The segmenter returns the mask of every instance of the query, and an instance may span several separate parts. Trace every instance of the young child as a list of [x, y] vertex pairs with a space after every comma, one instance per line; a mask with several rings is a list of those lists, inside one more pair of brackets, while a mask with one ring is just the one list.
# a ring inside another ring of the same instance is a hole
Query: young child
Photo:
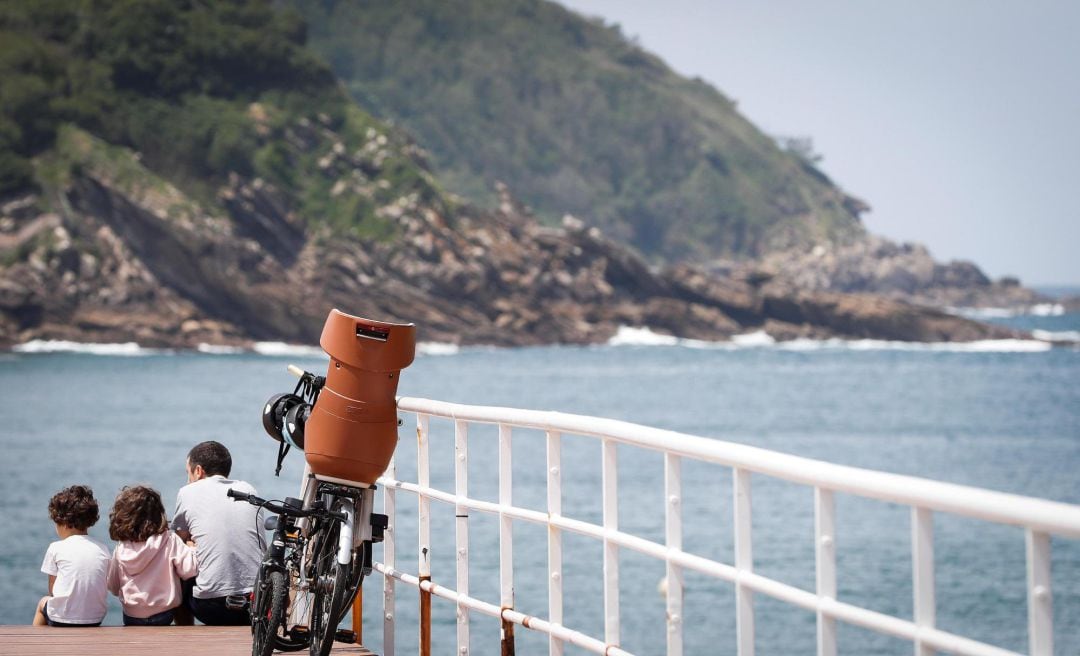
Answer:
[[166, 626], [174, 621], [174, 609], [182, 603], [181, 579], [191, 578], [197, 574], [196, 552], [170, 530], [161, 498], [157, 490], [144, 486], [133, 486], [123, 488], [116, 498], [110, 517], [110, 537], [118, 542], [108, 568], [108, 590], [120, 598], [123, 609], [123, 625]]
[[49, 576], [49, 595], [39, 601], [33, 622], [34, 626], [99, 626], [107, 613], [106, 579], [109, 561], [109, 551], [100, 543], [87, 535], [87, 529], [96, 523], [99, 517], [98, 505], [89, 486], [75, 485], [58, 492], [49, 502], [49, 512], [60, 540], [50, 543], [40, 570]]

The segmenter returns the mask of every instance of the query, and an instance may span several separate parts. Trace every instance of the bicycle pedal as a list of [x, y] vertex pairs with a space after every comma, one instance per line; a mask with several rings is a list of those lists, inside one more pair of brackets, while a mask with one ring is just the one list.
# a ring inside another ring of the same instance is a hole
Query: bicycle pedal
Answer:
[[345, 643], [352, 644], [356, 643], [356, 632], [352, 630], [338, 629], [335, 634], [335, 641]]
[[225, 600], [225, 605], [228, 610], [244, 610], [248, 609], [250, 604], [248, 595], [228, 595]]

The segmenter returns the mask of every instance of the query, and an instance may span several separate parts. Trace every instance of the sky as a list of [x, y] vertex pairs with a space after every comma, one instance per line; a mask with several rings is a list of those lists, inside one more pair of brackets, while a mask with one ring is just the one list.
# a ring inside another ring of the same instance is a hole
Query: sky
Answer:
[[736, 101], [741, 112], [769, 135], [811, 137], [824, 171], [847, 192], [867, 201], [874, 209], [862, 217], [870, 231], [896, 240], [923, 242], [939, 260], [972, 259], [991, 276], [1016, 275], [1026, 284], [1080, 284], [1080, 2], [1034, 2], [990, 0], [819, 1], [564, 0], [562, 4], [586, 15], [603, 17], [686, 76], [699, 76]]

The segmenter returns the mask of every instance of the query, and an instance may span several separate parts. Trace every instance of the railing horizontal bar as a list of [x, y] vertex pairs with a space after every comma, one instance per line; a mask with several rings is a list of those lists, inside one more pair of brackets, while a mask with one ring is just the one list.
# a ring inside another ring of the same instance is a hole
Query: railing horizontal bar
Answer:
[[662, 560], [670, 559], [674, 563], [733, 582], [737, 573], [734, 567], [681, 551], [672, 550], [665, 546], [621, 531], [608, 531], [599, 526], [563, 516], [553, 517], [544, 512], [514, 507], [503, 507], [496, 503], [470, 499], [461, 499], [455, 495], [430, 488], [422, 488], [415, 484], [384, 478], [376, 481], [380, 485], [427, 496], [435, 500], [493, 514], [501, 512], [506, 516], [540, 524], [549, 524], [582, 535], [602, 540], [606, 538], [616, 544]]
[[875, 499], [1006, 524], [1028, 527], [1033, 530], [1080, 539], [1080, 507], [1056, 502], [907, 476], [844, 466], [735, 443], [689, 435], [616, 420], [554, 412], [482, 406], [471, 406], [403, 396], [397, 400], [399, 409], [444, 418], [556, 431], [572, 434], [605, 437], [627, 444], [755, 472], [789, 481]]
[[732, 566], [679, 550], [619, 531], [605, 531], [602, 527], [566, 517], [549, 517], [547, 513], [514, 507], [504, 508], [496, 503], [459, 498], [455, 495], [383, 477], [377, 482], [382, 485], [428, 496], [433, 499], [495, 514], [501, 509], [504, 515], [536, 523], [550, 524], [571, 532], [599, 539], [605, 538], [620, 546], [706, 574], [732, 584], [740, 583], [750, 589], [812, 612], [820, 612], [828, 617], [904, 639], [914, 641], [917, 637], [922, 643], [943, 651], [972, 656], [1017, 656], [1016, 653], [935, 629], [923, 629], [911, 622], [841, 602], [749, 572], [742, 572]]
[[385, 576], [396, 579], [419, 589], [425, 590], [436, 596], [455, 602], [492, 617], [501, 618], [555, 637], [560, 640], [582, 647], [590, 651], [608, 656], [634, 656], [633, 654], [613, 645], [608, 644], [577, 631], [510, 609], [504, 609], [496, 605], [465, 595], [460, 595], [455, 591], [430, 581], [422, 581], [416, 576], [399, 571], [376, 562], [372, 568]]
[[[938, 629], [923, 629], [911, 622], [828, 598], [819, 597], [813, 593], [752, 573], [739, 572], [736, 577], [740, 583], [753, 590], [810, 611], [818, 611], [837, 620], [911, 641], [918, 638], [922, 643], [940, 650], [964, 656], [1022, 656], [1017, 653], [958, 636]], [[546, 621], [469, 597], [464, 597], [455, 591], [429, 581], [420, 582], [418, 577], [398, 571], [377, 562], [373, 565], [375, 570], [438, 596], [464, 605], [493, 617], [500, 617], [549, 634], [595, 652], [615, 655], [628, 653], [565, 627], [552, 625]]]

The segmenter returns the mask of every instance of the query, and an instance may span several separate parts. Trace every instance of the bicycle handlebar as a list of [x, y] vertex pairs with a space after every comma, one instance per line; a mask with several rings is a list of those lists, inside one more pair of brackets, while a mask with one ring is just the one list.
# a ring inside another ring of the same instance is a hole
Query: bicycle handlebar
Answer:
[[264, 508], [275, 514], [299, 517], [326, 517], [343, 522], [348, 521], [348, 516], [344, 513], [336, 512], [324, 509], [304, 509], [287, 506], [281, 503], [264, 499], [252, 494], [241, 492], [230, 488], [226, 495], [236, 501], [244, 501], [255, 506]]

